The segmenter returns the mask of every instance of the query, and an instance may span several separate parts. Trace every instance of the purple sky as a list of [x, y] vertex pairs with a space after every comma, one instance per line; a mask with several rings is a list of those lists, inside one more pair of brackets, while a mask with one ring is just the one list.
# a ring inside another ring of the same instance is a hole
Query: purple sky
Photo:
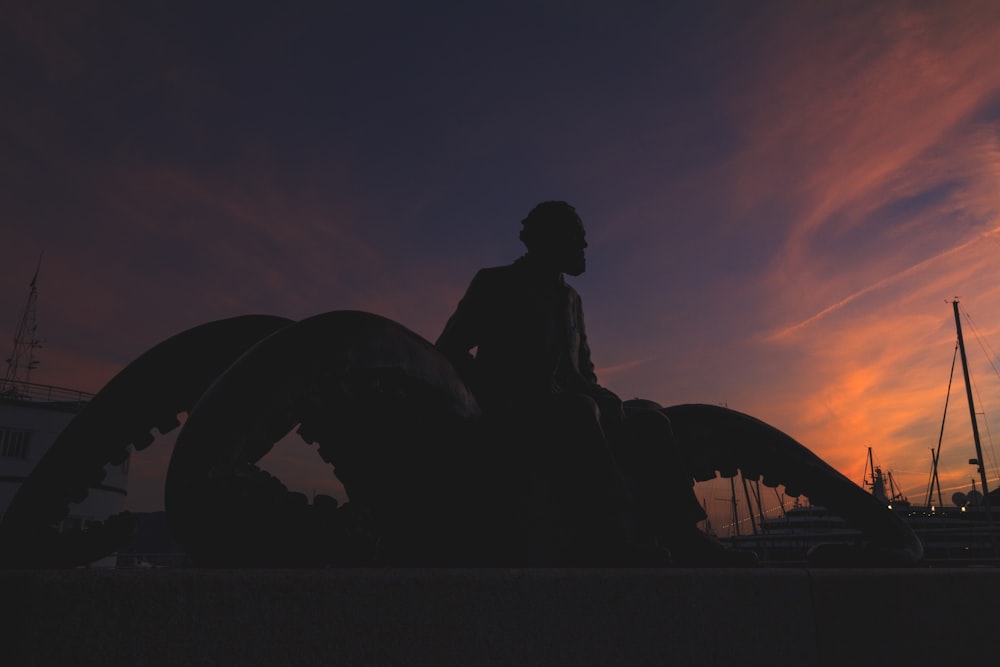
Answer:
[[[198, 323], [248, 312], [298, 317], [352, 307], [387, 315], [433, 340], [478, 267], [507, 263], [519, 255], [518, 222], [539, 200], [566, 199], [576, 206], [589, 230], [589, 271], [572, 282], [584, 299], [592, 348], [602, 382], [626, 398], [721, 403], [764, 419], [802, 441], [858, 482], [869, 444], [913, 500], [921, 500], [940, 426], [955, 337], [950, 300], [957, 295], [981, 339], [966, 331], [988, 439], [991, 416], [1000, 408], [999, 360], [988, 346], [1000, 341], [1000, 6], [997, 2], [786, 2], [295, 3], [257, 10], [240, 3], [2, 3], [0, 58], [5, 91], [0, 109], [0, 214], [4, 262], [0, 262], [0, 313], [12, 333], [41, 252], [39, 331], [48, 340], [33, 381], [96, 391], [129, 361], [158, 341]], [[944, 446], [942, 481], [964, 489], [975, 472], [965, 395], [955, 393]], [[157, 506], [169, 445], [134, 456], [130, 501], [137, 510]], [[302, 464], [291, 451], [273, 458], [290, 485], [323, 490], [330, 470]]]

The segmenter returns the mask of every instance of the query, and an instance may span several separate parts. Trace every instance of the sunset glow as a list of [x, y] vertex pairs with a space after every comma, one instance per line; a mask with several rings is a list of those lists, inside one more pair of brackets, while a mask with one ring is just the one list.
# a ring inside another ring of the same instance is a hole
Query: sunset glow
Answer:
[[[206, 9], [197, 3], [169, 3], [156, 9], [99, 2], [47, 11], [30, 2], [6, 9], [0, 32], [6, 102], [0, 109], [0, 206], [4, 259], [0, 267], [0, 333], [11, 336], [40, 254], [38, 326], [46, 341], [33, 381], [94, 391], [151, 345], [201, 322], [247, 313], [270, 313], [297, 319], [334, 309], [364, 309], [389, 317], [434, 340], [477, 268], [508, 263], [520, 255], [519, 222], [539, 200], [566, 199], [582, 214], [590, 242], [587, 273], [570, 281], [582, 295], [598, 377], [624, 398], [724, 404], [767, 421], [801, 441], [853, 480], [861, 481], [868, 446], [914, 502], [922, 502], [939, 433], [955, 343], [952, 299], [960, 300], [991, 482], [997, 479], [990, 429], [1000, 429], [1000, 227], [1000, 8], [997, 2], [787, 2], [579, 3], [473, 3], [460, 9], [423, 3], [332, 3], [306, 9]], [[965, 391], [957, 368], [939, 469], [943, 488], [967, 491], [976, 474]], [[129, 501], [135, 509], [159, 509], [169, 444], [134, 457]], [[319, 460], [310, 468], [294, 462], [279, 474], [296, 489], [323, 491], [331, 475]]]

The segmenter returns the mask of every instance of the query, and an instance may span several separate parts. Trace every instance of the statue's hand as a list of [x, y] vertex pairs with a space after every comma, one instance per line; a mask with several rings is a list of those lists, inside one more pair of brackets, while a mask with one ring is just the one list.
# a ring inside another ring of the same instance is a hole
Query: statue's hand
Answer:
[[597, 404], [600, 411], [602, 425], [608, 437], [613, 439], [624, 430], [626, 417], [622, 400], [615, 394], [608, 389], [595, 385], [590, 394]]

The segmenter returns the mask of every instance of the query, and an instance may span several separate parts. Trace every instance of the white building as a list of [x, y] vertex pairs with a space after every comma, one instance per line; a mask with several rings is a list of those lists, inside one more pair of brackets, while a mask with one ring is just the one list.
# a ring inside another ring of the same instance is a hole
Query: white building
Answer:
[[[93, 396], [79, 391], [31, 383], [30, 375], [37, 363], [33, 351], [40, 346], [35, 318], [38, 270], [36, 269], [14, 338], [14, 347], [8, 360], [6, 373], [0, 381], [0, 523], [19, 490], [68, 424], [87, 404]], [[70, 505], [69, 515], [60, 522], [59, 531], [85, 530], [89, 522], [99, 522], [124, 510], [127, 489], [128, 463], [128, 459], [120, 466], [106, 466], [104, 481], [88, 490], [87, 498], [82, 503]], [[97, 564], [114, 566], [114, 557], [108, 557]]]
[[[0, 392], [0, 520], [21, 486], [64, 428], [87, 403], [91, 396], [82, 392], [42, 385], [7, 381]], [[70, 515], [61, 522], [60, 530], [82, 530], [91, 522], [98, 522], [123, 511], [127, 492], [128, 458], [122, 465], [105, 467], [106, 476], [100, 485], [90, 488], [86, 499], [82, 503], [70, 505]], [[114, 558], [110, 557], [98, 564], [114, 564]]]

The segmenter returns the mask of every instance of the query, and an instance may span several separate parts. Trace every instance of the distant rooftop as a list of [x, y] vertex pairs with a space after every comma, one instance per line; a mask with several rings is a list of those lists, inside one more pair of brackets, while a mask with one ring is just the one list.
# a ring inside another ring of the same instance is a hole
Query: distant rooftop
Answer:
[[28, 404], [75, 411], [80, 409], [92, 399], [94, 395], [86, 392], [65, 388], [14, 380], [5, 380], [0, 385], [0, 402]]

